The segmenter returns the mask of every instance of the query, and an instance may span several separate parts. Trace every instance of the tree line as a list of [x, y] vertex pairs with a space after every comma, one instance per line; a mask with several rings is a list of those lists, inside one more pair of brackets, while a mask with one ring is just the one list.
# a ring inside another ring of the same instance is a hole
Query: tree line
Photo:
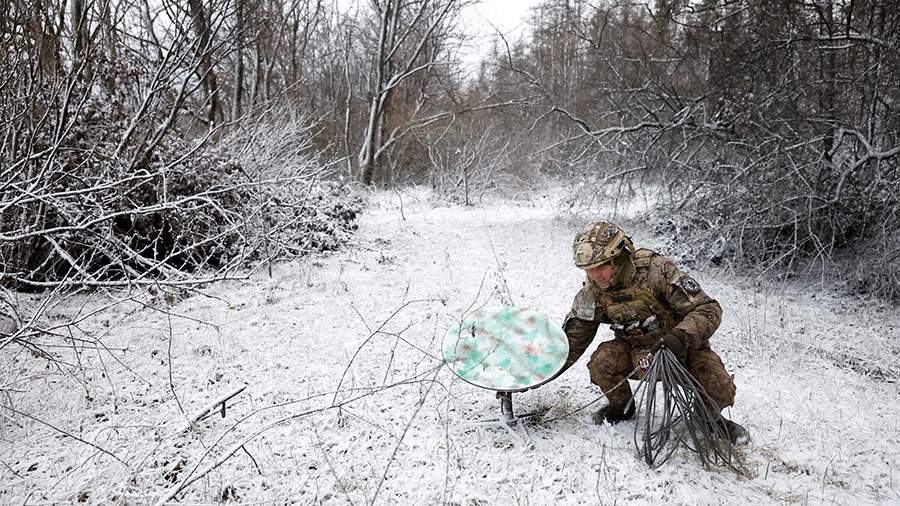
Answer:
[[789, 277], [812, 274], [842, 279], [854, 290], [895, 298], [900, 294], [900, 229], [898, 193], [900, 156], [900, 72], [900, 6], [896, 2], [820, 0], [733, 0], [628, 2], [559, 0], [542, 2], [531, 14], [531, 39], [499, 49], [482, 87], [503, 96], [530, 96], [531, 115], [541, 119], [535, 135], [546, 165], [564, 173], [587, 174], [595, 182], [583, 198], [615, 197], [636, 181], [659, 185], [664, 204], [658, 209], [659, 225], [681, 242], [687, 243], [699, 259]]
[[[791, 274], [838, 269], [842, 256], [857, 257], [864, 246], [872, 261], [852, 263], [852, 286], [895, 297], [900, 290], [898, 203], [900, 5], [882, 0], [657, 0], [644, 2], [543, 0], [529, 12], [526, 35], [512, 40], [498, 33], [476, 69], [461, 64], [469, 39], [465, 23], [473, 4], [467, 0], [371, 0], [352, 2], [313, 0], [12, 0], [0, 17], [4, 64], [0, 74], [0, 243], [7, 279], [36, 283], [66, 278], [92, 279], [152, 276], [171, 267], [186, 273], [211, 264], [226, 265], [231, 254], [262, 258], [290, 250], [287, 239], [214, 228], [220, 239], [212, 240], [173, 211], [188, 208], [213, 223], [238, 223], [237, 216], [292, 216], [271, 210], [276, 201], [302, 207], [305, 184], [339, 176], [370, 186], [424, 182], [469, 204], [492, 185], [544, 173], [585, 183], [579, 198], [621, 198], [635, 183], [651, 183], [662, 192], [661, 223], [708, 260]], [[269, 198], [293, 184], [290, 198]]]

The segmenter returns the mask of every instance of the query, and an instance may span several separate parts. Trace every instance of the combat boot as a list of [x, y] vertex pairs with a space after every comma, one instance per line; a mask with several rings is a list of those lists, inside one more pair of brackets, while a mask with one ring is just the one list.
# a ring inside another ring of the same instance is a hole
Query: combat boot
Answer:
[[751, 439], [749, 431], [739, 424], [723, 417], [721, 417], [718, 423], [723, 430], [727, 434], [733, 445], [738, 446], [742, 446], [750, 443]]
[[601, 425], [605, 422], [612, 424], [614, 424], [633, 418], [635, 411], [635, 407], [634, 403], [629, 403], [626, 409], [616, 406], [607, 405], [601, 408], [593, 414], [593, 419], [596, 424]]

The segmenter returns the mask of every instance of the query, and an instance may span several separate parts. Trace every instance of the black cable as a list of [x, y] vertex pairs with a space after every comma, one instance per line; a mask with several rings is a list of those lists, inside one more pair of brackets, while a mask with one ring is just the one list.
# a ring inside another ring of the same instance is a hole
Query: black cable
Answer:
[[651, 468], [657, 468], [664, 464], [681, 444], [696, 453], [705, 469], [717, 464], [723, 464], [739, 474], [750, 475], [746, 467], [730, 438], [716, 403], [669, 350], [662, 348], [655, 353], [652, 362], [637, 387], [632, 402], [640, 391], [645, 391], [636, 409], [641, 419], [635, 424], [634, 441], [639, 454]]

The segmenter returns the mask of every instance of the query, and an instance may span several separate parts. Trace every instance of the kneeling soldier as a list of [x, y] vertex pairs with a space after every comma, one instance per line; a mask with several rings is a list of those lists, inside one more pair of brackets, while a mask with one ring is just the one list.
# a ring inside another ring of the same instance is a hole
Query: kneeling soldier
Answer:
[[[600, 409], [595, 417], [598, 422], [616, 423], [633, 417], [635, 410], [630, 386], [625, 379], [654, 345], [662, 345], [669, 349], [696, 379], [716, 405], [710, 407], [716, 412], [733, 405], [736, 388], [732, 376], [727, 373], [719, 356], [710, 348], [709, 339], [720, 324], [722, 310], [718, 302], [707, 295], [696, 281], [677, 268], [670, 260], [648, 249], [635, 249], [632, 242], [622, 229], [608, 222], [595, 222], [587, 225], [576, 234], [573, 247], [575, 265], [586, 272], [587, 280], [575, 298], [573, 306], [563, 325], [569, 341], [570, 350], [565, 369], [571, 366], [585, 351], [595, 336], [600, 324], [611, 324], [615, 338], [600, 344], [588, 363], [591, 381], [600, 387], [608, 399], [608, 405]], [[749, 432], [738, 424], [723, 418], [724, 427], [736, 445], [749, 442]]]

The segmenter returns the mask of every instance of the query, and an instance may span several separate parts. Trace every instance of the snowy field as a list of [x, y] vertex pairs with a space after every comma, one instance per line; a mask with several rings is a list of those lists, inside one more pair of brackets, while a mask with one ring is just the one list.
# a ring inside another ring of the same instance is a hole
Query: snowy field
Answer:
[[[754, 476], [741, 478], [725, 468], [704, 469], [692, 453], [681, 450], [659, 470], [650, 470], [638, 459], [632, 439], [633, 423], [594, 426], [589, 415], [601, 402], [570, 416], [562, 416], [599, 398], [584, 365], [590, 353], [555, 382], [514, 397], [519, 413], [549, 408], [548, 421], [521, 423], [513, 429], [476, 422], [498, 416], [498, 401], [489, 393], [458, 380], [439, 362], [441, 335], [466, 309], [485, 304], [511, 304], [539, 309], [561, 322], [583, 277], [571, 264], [570, 243], [577, 226], [600, 212], [575, 212], [560, 203], [558, 190], [518, 200], [489, 199], [473, 208], [438, 203], [424, 189], [372, 194], [354, 243], [335, 255], [275, 266], [244, 283], [226, 282], [204, 287], [201, 292], [143, 293], [81, 322], [71, 338], [100, 338], [106, 351], [48, 338], [66, 362], [57, 368], [11, 345], [2, 350], [1, 403], [17, 410], [0, 409], [0, 503], [5, 504], [417, 504], [900, 504], [900, 317], [896, 308], [837, 294], [826, 287], [777, 286], [713, 272], [690, 272], [725, 309], [723, 323], [711, 342], [737, 380], [737, 402], [726, 415], [749, 428], [754, 442], [741, 450]], [[91, 312], [126, 294], [97, 294], [54, 308], [49, 321]], [[640, 247], [666, 244], [643, 226], [637, 209], [619, 219]], [[227, 409], [189, 428], [188, 419], [244, 384], [247, 388], [227, 403]], [[595, 343], [612, 337], [602, 328]]]

